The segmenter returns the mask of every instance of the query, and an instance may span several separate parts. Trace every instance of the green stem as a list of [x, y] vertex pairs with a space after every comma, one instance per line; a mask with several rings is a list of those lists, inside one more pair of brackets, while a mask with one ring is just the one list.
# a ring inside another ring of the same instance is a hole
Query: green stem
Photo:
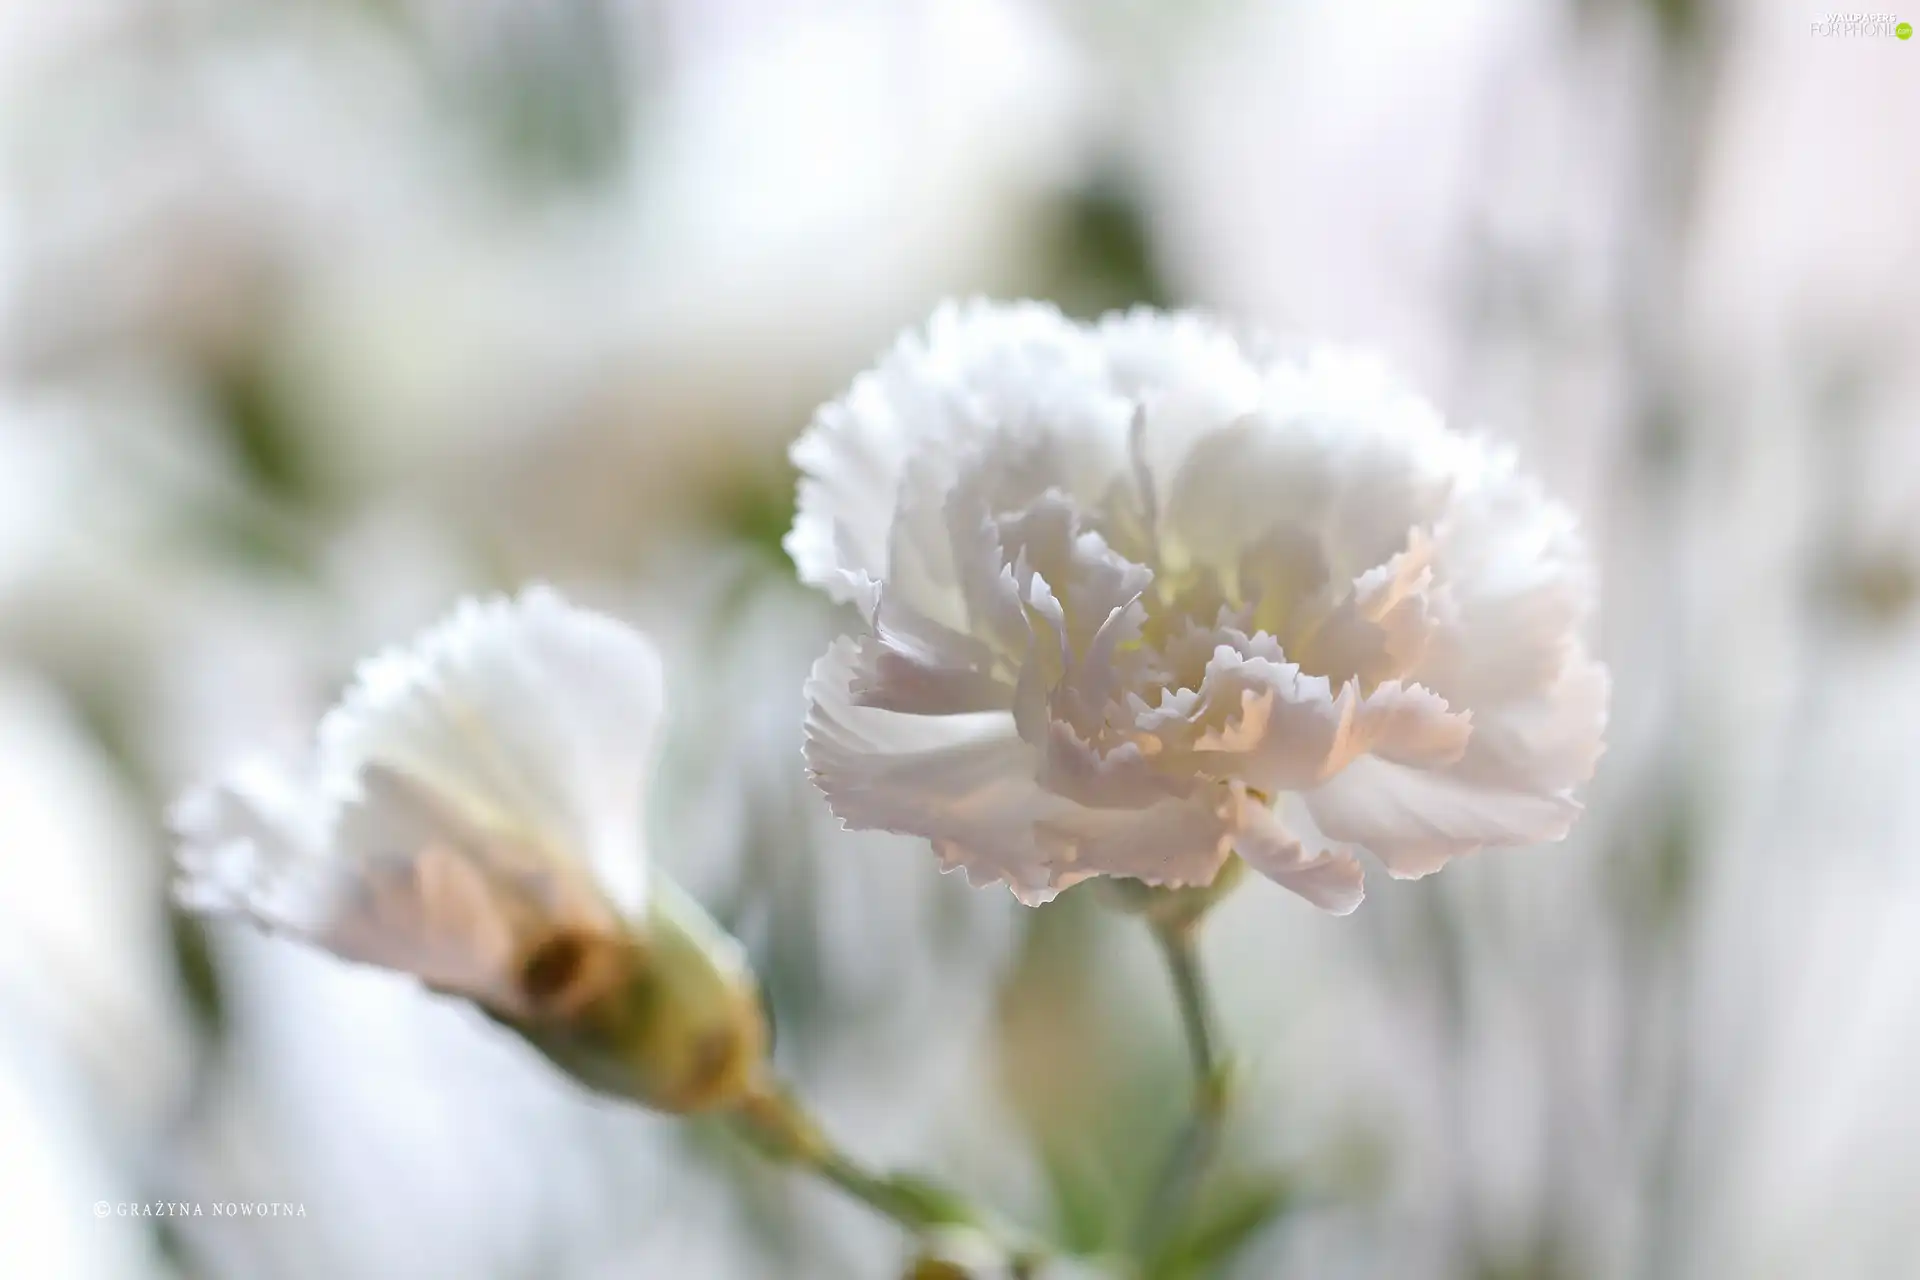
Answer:
[[1135, 1255], [1150, 1268], [1185, 1216], [1187, 1207], [1217, 1154], [1229, 1101], [1229, 1079], [1223, 1067], [1215, 1016], [1197, 950], [1199, 917], [1149, 921], [1173, 982], [1195, 1074], [1193, 1110], [1155, 1180], [1135, 1235]]
[[1217, 1025], [1198, 954], [1197, 941], [1199, 920], [1154, 924], [1153, 932], [1165, 958], [1173, 984], [1191, 1057], [1197, 1088], [1205, 1093], [1218, 1070]]
[[1015, 1240], [1006, 1228], [956, 1193], [918, 1176], [874, 1172], [837, 1147], [793, 1095], [778, 1085], [764, 1085], [749, 1095], [732, 1116], [739, 1131], [749, 1143], [773, 1160], [803, 1169], [897, 1224], [918, 1240], [962, 1230], [994, 1246], [1018, 1276], [1032, 1274], [1043, 1260], [1043, 1252], [1027, 1242]]

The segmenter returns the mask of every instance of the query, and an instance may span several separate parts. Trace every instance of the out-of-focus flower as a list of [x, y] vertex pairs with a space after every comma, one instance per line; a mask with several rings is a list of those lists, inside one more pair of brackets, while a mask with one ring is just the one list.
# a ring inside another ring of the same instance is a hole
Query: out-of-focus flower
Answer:
[[10, 1156], [0, 1172], [0, 1264], [8, 1274], [64, 1277], [72, 1280], [160, 1280], [180, 1273], [166, 1262], [147, 1222], [126, 1214], [130, 1204], [137, 1208], [142, 1188], [129, 1173], [121, 1152], [103, 1148], [93, 1099], [59, 1047], [46, 1039], [44, 1026], [17, 1025], [0, 1011], [0, 1136]]
[[[441, 138], [429, 94], [387, 27], [339, 6], [290, 5], [239, 23], [240, 7], [223, 3], [184, 5], [137, 0], [65, 22], [0, 51], [0, 100], [11, 108], [0, 132], [0, 271], [10, 286], [0, 304], [0, 363], [13, 375], [83, 374], [120, 361], [224, 368], [256, 348], [306, 282], [405, 230], [462, 207], [470, 182]], [[36, 104], [37, 130], [13, 127], [28, 102]]]
[[[156, 1277], [171, 1274], [146, 1223], [125, 1220], [116, 1207], [143, 1197], [154, 1147], [185, 1095], [190, 1057], [180, 999], [171, 978], [155, 851], [129, 797], [73, 708], [47, 683], [6, 663], [0, 665], [0, 1141], [10, 1155], [0, 1176], [0, 1273], [76, 1277]], [[106, 1214], [87, 1210], [105, 1199]]]
[[[350, 454], [362, 477], [400, 486], [530, 558], [602, 564], [751, 485], [783, 483], [782, 454], [793, 424], [892, 333], [945, 293], [1009, 287], [1039, 270], [1053, 204], [1077, 177], [1079, 101], [1070, 54], [1031, 5], [940, 0], [817, 11], [701, 3], [653, 7], [665, 45], [622, 48], [627, 140], [563, 213], [524, 197], [426, 223], [425, 232], [314, 273], [287, 323], [281, 367], [317, 443]], [[475, 5], [443, 6], [452, 21], [471, 24]], [[744, 359], [757, 376], [733, 377]]]
[[[178, 1015], [183, 1011], [167, 971], [168, 936], [163, 912], [159, 861], [132, 803], [75, 712], [50, 685], [16, 670], [0, 666], [0, 1002], [16, 1020], [34, 1024], [36, 1037], [76, 1060], [65, 1069], [96, 1091], [96, 1109], [130, 1130], [150, 1126], [178, 1101], [189, 1055]], [[134, 1043], [144, 1047], [136, 1070], [125, 1054]]]
[[345, 506], [372, 493], [395, 494], [530, 561], [607, 562], [648, 534], [778, 479], [789, 426], [889, 334], [947, 291], [1006, 288], [1041, 271], [1055, 202], [1078, 178], [1081, 105], [1073, 56], [1042, 14], [1011, 0], [933, 1], [805, 14], [777, 6], [656, 3], [293, 5], [135, 0], [80, 21], [1, 22], [0, 124], [0, 369], [41, 382], [85, 382], [122, 369], [164, 369], [270, 447], [303, 496]]
[[757, 991], [736, 944], [664, 878], [646, 874], [642, 817], [662, 699], [658, 657], [640, 634], [537, 587], [511, 601], [470, 602], [412, 644], [370, 659], [341, 703], [321, 723], [314, 759], [298, 770], [253, 762], [183, 800], [176, 810], [183, 903], [209, 913], [237, 915], [359, 961], [414, 974], [432, 988], [470, 998], [591, 1086], [676, 1112], [724, 1105], [750, 1082], [765, 1047]]
[[974, 303], [944, 308], [820, 414], [793, 454], [805, 476], [788, 548], [805, 579], [863, 610], [870, 628], [833, 644], [810, 678], [807, 756], [815, 778], [844, 822], [928, 836], [944, 863], [1036, 902], [1093, 874], [1125, 875], [1158, 884], [1208, 883], [1231, 852], [1321, 907], [1351, 911], [1363, 894], [1355, 846], [1372, 851], [1395, 876], [1421, 876], [1478, 847], [1559, 839], [1579, 809], [1570, 791], [1589, 776], [1600, 748], [1609, 684], [1577, 635], [1590, 591], [1571, 516], [1517, 472], [1512, 456], [1456, 434], [1369, 358], [1321, 352], [1296, 365], [1259, 356], [1199, 317], [1138, 311], [1079, 326], [1045, 305]]

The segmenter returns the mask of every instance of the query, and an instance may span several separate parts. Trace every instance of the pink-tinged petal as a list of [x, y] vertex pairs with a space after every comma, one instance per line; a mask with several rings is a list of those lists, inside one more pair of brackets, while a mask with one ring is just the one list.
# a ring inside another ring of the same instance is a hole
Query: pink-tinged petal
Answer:
[[979, 641], [895, 606], [883, 595], [875, 629], [861, 641], [851, 691], [861, 705], [920, 715], [947, 715], [1011, 709], [1015, 691], [1011, 683], [997, 675], [995, 654]]
[[[1073, 505], [1057, 492], [1049, 491], [1016, 516], [1001, 521], [998, 530], [1005, 559], [1046, 580], [1056, 597], [1071, 607], [1062, 614], [1067, 649], [1074, 654], [1087, 654], [1097, 634], [1114, 612], [1137, 600], [1154, 579], [1151, 570], [1114, 552], [1098, 533], [1086, 529]], [[1024, 580], [1026, 572], [1016, 571], [1016, 577]]]
[[1354, 579], [1349, 594], [1322, 619], [1289, 639], [1290, 657], [1338, 684], [1355, 679], [1365, 688], [1402, 676], [1419, 664], [1434, 629], [1427, 596], [1432, 581], [1430, 544], [1417, 529], [1408, 536], [1408, 546], [1386, 563]]
[[364, 778], [364, 796], [344, 810], [334, 835], [337, 855], [356, 869], [327, 925], [314, 940], [340, 956], [416, 975], [430, 986], [471, 997], [499, 1010], [515, 1011], [525, 1001], [518, 964], [531, 944], [558, 931], [595, 936], [619, 937], [623, 923], [585, 865], [556, 860], [550, 852], [524, 843], [525, 833], [479, 826], [411, 777], [377, 766]]
[[1233, 838], [1235, 851], [1255, 870], [1325, 910], [1341, 916], [1353, 912], [1364, 898], [1364, 872], [1357, 859], [1343, 850], [1324, 850], [1310, 854], [1270, 809], [1244, 794], [1238, 797], [1238, 827]]
[[963, 868], [975, 883], [1007, 882], [1023, 900], [1038, 900], [1092, 874], [1128, 875], [1155, 883], [1206, 883], [1227, 855], [1226, 824], [1210, 795], [1188, 799], [1166, 798], [1144, 807], [1113, 809], [1090, 808], [1041, 785], [1038, 753], [1016, 733], [1010, 713], [940, 717], [907, 716], [853, 704], [848, 693], [855, 644], [843, 637], [817, 663], [809, 680], [806, 753], [809, 769], [836, 816], [850, 828], [881, 829], [928, 838], [948, 869]]
[[1097, 809], [1073, 804], [1035, 825], [1035, 844], [1064, 869], [1062, 885], [1094, 874], [1131, 877], [1152, 885], [1181, 886], [1210, 884], [1231, 851], [1230, 828], [1216, 796], [1207, 793], [1184, 799], [1165, 799], [1140, 809]]
[[637, 910], [644, 896], [646, 873], [643, 813], [663, 711], [663, 678], [657, 652], [644, 636], [612, 618], [574, 607], [550, 590], [534, 586], [517, 598], [468, 602], [416, 640], [364, 662], [342, 703], [325, 717], [317, 734], [323, 787], [337, 797], [352, 798], [363, 770], [378, 764], [412, 779], [479, 825], [518, 830], [556, 858], [591, 865], [608, 894], [626, 911]]
[[1310, 787], [1339, 769], [1351, 755], [1357, 694], [1350, 686], [1336, 695], [1323, 677], [1304, 675], [1298, 666], [1220, 644], [1208, 664], [1195, 719], [1200, 732], [1191, 745], [1196, 766], [1214, 777], [1238, 779], [1254, 790], [1268, 794]]
[[1016, 780], [1033, 778], [1037, 755], [1015, 732], [1011, 713], [997, 712], [936, 717], [908, 715], [857, 703], [851, 690], [858, 658], [856, 641], [842, 636], [816, 664], [807, 683], [806, 756], [809, 769], [836, 815], [850, 827], [909, 831], [917, 821], [930, 826], [993, 817]]
[[1561, 840], [1581, 807], [1566, 794], [1542, 795], [1480, 786], [1442, 771], [1412, 767], [1364, 755], [1303, 798], [1319, 829], [1330, 839], [1361, 845], [1378, 857], [1397, 878], [1412, 878], [1429, 874], [1450, 859], [1486, 845], [1526, 845]]
[[950, 550], [971, 633], [996, 652], [1013, 659], [1024, 652], [1032, 637], [1022, 602], [1021, 587], [1015, 576], [987, 501], [968, 487], [969, 477], [963, 476], [960, 486], [945, 498], [944, 517]]
[[1126, 741], [1101, 749], [1086, 740], [1068, 723], [1057, 719], [1050, 724], [1039, 781], [1048, 790], [1089, 807], [1128, 810], [1144, 809], [1164, 800], [1181, 798], [1193, 792], [1192, 781], [1163, 772], [1137, 742]]
[[1389, 680], [1361, 700], [1357, 714], [1352, 746], [1398, 764], [1429, 768], [1452, 764], [1462, 758], [1475, 732], [1471, 713], [1455, 713], [1442, 697], [1422, 687]]

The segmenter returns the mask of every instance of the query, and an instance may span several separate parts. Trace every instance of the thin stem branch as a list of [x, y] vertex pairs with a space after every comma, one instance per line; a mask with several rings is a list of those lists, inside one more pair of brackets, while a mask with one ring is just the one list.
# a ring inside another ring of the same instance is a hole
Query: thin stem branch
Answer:
[[1198, 955], [1197, 940], [1197, 920], [1154, 925], [1153, 932], [1165, 959], [1172, 980], [1195, 1075], [1196, 1090], [1206, 1091], [1218, 1068], [1217, 1023]]
[[1149, 922], [1169, 968], [1195, 1074], [1192, 1112], [1156, 1178], [1135, 1233], [1135, 1255], [1149, 1268], [1182, 1221], [1190, 1201], [1217, 1154], [1229, 1100], [1229, 1082], [1223, 1063], [1214, 1011], [1198, 955], [1198, 917]]
[[922, 1240], [948, 1232], [963, 1230], [994, 1247], [1017, 1276], [1031, 1275], [1043, 1261], [1044, 1251], [1017, 1239], [991, 1216], [951, 1190], [918, 1176], [874, 1172], [837, 1147], [795, 1097], [784, 1088], [769, 1083], [752, 1093], [732, 1115], [738, 1130], [750, 1144], [775, 1161], [792, 1165], [816, 1176]]

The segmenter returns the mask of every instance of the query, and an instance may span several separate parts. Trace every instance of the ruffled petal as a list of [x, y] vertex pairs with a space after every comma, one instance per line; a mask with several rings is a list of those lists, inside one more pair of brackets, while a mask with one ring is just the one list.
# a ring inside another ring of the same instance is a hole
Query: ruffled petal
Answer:
[[1604, 747], [1611, 681], [1606, 667], [1577, 649], [1555, 682], [1534, 697], [1502, 703], [1477, 714], [1471, 740], [1453, 772], [1457, 777], [1483, 785], [1508, 787], [1538, 792], [1553, 792], [1576, 786], [1590, 780]]
[[1310, 853], [1270, 809], [1242, 793], [1238, 798], [1239, 810], [1234, 846], [1241, 858], [1257, 871], [1327, 911], [1341, 916], [1353, 912], [1364, 898], [1364, 873], [1357, 859], [1344, 850], [1328, 849]]
[[1355, 578], [1348, 594], [1323, 619], [1302, 629], [1298, 639], [1289, 638], [1291, 656], [1337, 683], [1355, 679], [1367, 688], [1412, 671], [1422, 658], [1435, 627], [1427, 599], [1432, 582], [1431, 547], [1424, 535], [1417, 529], [1408, 534], [1408, 546], [1385, 563]]
[[308, 818], [313, 791], [292, 773], [254, 764], [222, 784], [191, 793], [175, 806], [171, 822], [181, 842], [176, 893], [183, 906], [203, 913], [241, 917], [267, 930], [319, 945], [343, 958], [409, 973], [436, 989], [461, 994], [504, 1013], [531, 1013], [520, 979], [522, 962], [534, 944], [563, 931], [578, 936], [618, 937], [621, 920], [585, 867], [555, 863], [543, 852], [516, 845], [499, 834], [476, 828], [413, 780], [378, 765], [367, 769], [359, 797], [333, 816], [324, 833]]
[[1103, 486], [1124, 460], [1129, 404], [1106, 388], [1101, 353], [1088, 335], [1049, 304], [997, 305], [978, 300], [941, 306], [922, 330], [904, 334], [875, 369], [859, 377], [845, 396], [823, 407], [790, 452], [801, 477], [795, 523], [783, 543], [804, 581], [869, 613], [890, 570], [890, 549], [901, 492], [910, 465], [925, 469], [915, 488], [940, 489], [949, 485], [967, 450], [954, 442], [997, 431], [1031, 443], [1044, 437], [1065, 446], [1053, 454], [1058, 472], [1047, 479], [1078, 490]]
[[791, 449], [791, 460], [801, 474], [795, 521], [782, 544], [803, 581], [826, 592], [835, 601], [855, 604], [865, 613], [872, 608], [886, 570], [888, 538], [899, 481], [911, 444], [908, 434], [893, 421], [876, 381], [870, 376], [862, 379], [844, 400], [825, 406]]
[[1138, 307], [1101, 318], [1094, 330], [1105, 357], [1107, 376], [1115, 392], [1137, 405], [1138, 436], [1132, 443], [1136, 465], [1146, 487], [1158, 494], [1166, 494], [1193, 444], [1206, 434], [1257, 409], [1263, 390], [1263, 377], [1228, 327], [1194, 312], [1167, 312]]
[[1142, 807], [1105, 810], [1084, 805], [1040, 785], [1040, 752], [1020, 737], [1009, 714], [937, 717], [908, 716], [853, 704], [848, 692], [856, 653], [854, 641], [842, 637], [817, 663], [807, 685], [806, 757], [809, 769], [835, 815], [850, 828], [887, 830], [929, 838], [946, 869], [963, 868], [975, 884], [1005, 881], [1023, 901], [1038, 902], [1092, 874], [1130, 875], [1155, 883], [1206, 883], [1226, 857], [1227, 822], [1210, 798], [1167, 798]]
[[333, 838], [339, 865], [353, 869], [326, 927], [313, 939], [342, 957], [414, 974], [433, 987], [463, 994], [504, 1012], [531, 1013], [522, 984], [522, 964], [535, 945], [558, 934], [581, 938], [618, 938], [622, 919], [585, 865], [553, 860], [548, 852], [519, 843], [512, 833], [475, 825], [415, 779], [382, 766], [372, 766], [363, 780], [363, 796], [343, 811]]
[[1339, 769], [1356, 748], [1351, 744], [1358, 696], [1350, 685], [1336, 694], [1324, 677], [1305, 675], [1297, 665], [1278, 660], [1277, 647], [1249, 653], [1228, 644], [1220, 644], [1208, 664], [1195, 719], [1201, 731], [1191, 748], [1198, 767], [1213, 777], [1238, 779], [1254, 790], [1268, 794], [1310, 787]]
[[360, 774], [376, 764], [409, 779], [473, 827], [502, 834], [530, 848], [543, 849], [551, 862], [591, 865], [606, 893], [627, 912], [637, 910], [644, 896], [646, 867], [642, 815], [662, 713], [662, 676], [655, 648], [637, 632], [607, 617], [571, 607], [553, 591], [534, 587], [515, 600], [470, 601], [411, 645], [389, 651], [363, 664], [341, 705], [324, 719], [318, 735], [322, 787], [342, 801], [358, 795]]
[[1468, 751], [1476, 730], [1471, 713], [1455, 713], [1443, 698], [1422, 686], [1390, 681], [1381, 685], [1360, 702], [1353, 733], [1347, 745], [1354, 754], [1362, 750], [1394, 763], [1431, 768], [1455, 763]]
[[1548, 498], [1535, 482], [1515, 474], [1512, 457], [1501, 453], [1461, 491], [1457, 504], [1435, 531], [1433, 565], [1436, 581], [1444, 585], [1449, 603], [1443, 625], [1437, 629], [1412, 676], [1457, 704], [1483, 709], [1540, 694], [1555, 684], [1569, 665], [1580, 658], [1578, 631], [1593, 602], [1587, 557], [1569, 510]]
[[1304, 794], [1305, 804], [1321, 831], [1334, 840], [1355, 843], [1368, 849], [1398, 878], [1418, 878], [1439, 869], [1448, 860], [1487, 845], [1524, 845], [1561, 840], [1581, 808], [1566, 794], [1540, 795], [1481, 786], [1438, 770], [1418, 768], [1364, 755], [1321, 786]]
[[860, 642], [851, 690], [860, 705], [919, 715], [945, 715], [1011, 709], [1015, 688], [997, 674], [995, 653], [979, 641], [902, 609], [891, 608], [883, 595], [879, 620], [872, 633]]
[[203, 913], [244, 918], [268, 930], [303, 936], [319, 934], [330, 924], [350, 872], [327, 854], [327, 830], [332, 818], [310, 769], [297, 770], [278, 761], [254, 760], [241, 764], [219, 783], [192, 789], [171, 808], [167, 823], [177, 840], [174, 896], [183, 908]]

